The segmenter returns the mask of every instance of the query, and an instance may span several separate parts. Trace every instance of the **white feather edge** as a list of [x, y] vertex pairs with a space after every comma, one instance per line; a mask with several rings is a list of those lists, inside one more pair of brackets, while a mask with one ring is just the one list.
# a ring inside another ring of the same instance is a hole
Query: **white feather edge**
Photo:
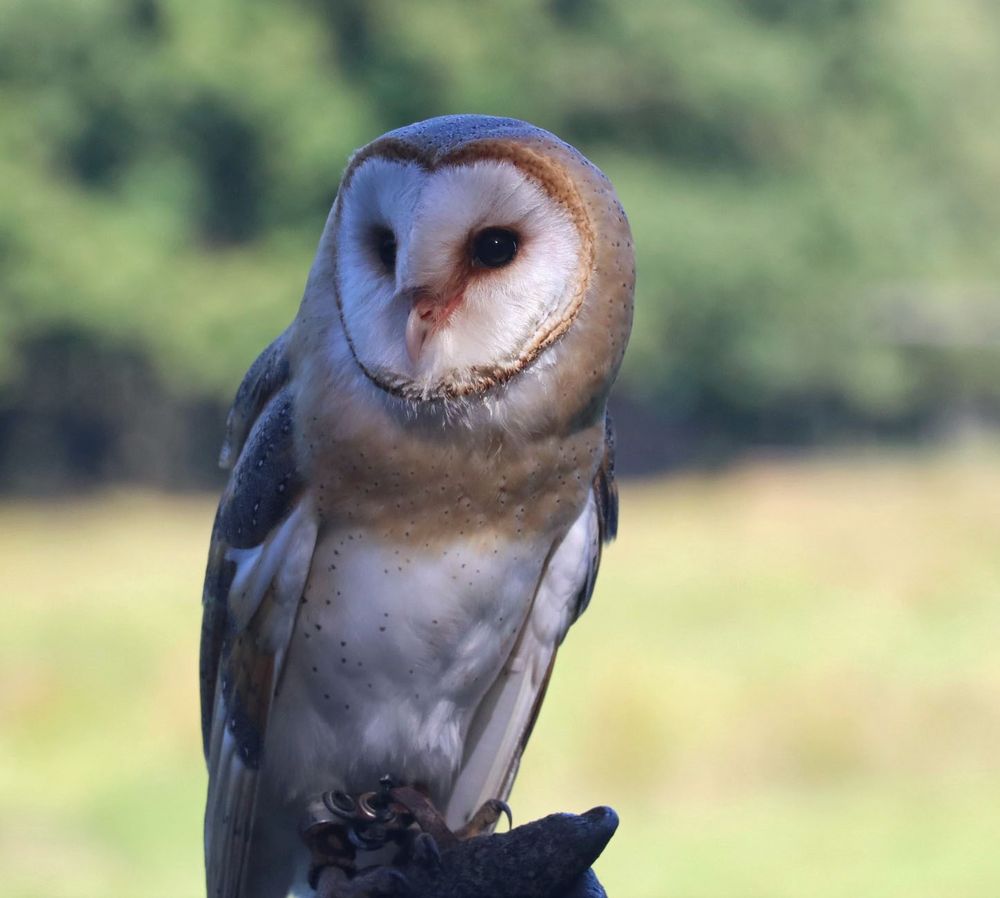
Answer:
[[[209, 782], [204, 831], [208, 898], [240, 898], [243, 892], [256, 800], [259, 771], [248, 768], [240, 758], [235, 740], [227, 727], [220, 674], [217, 682], [208, 760]], [[280, 613], [268, 620], [264, 635], [265, 647], [275, 652], [273, 689], [279, 678], [300, 598], [305, 585], [316, 541], [317, 521], [310, 502], [300, 503], [260, 546], [245, 550], [230, 550], [226, 556], [238, 565], [230, 593], [232, 610], [239, 630], [248, 624], [268, 589], [273, 585]]]
[[558, 647], [575, 618], [579, 593], [587, 586], [599, 542], [596, 502], [592, 493], [587, 505], [555, 550], [543, 574], [530, 611], [510, 657], [497, 680], [486, 694], [473, 719], [466, 741], [465, 756], [445, 811], [447, 822], [453, 829], [463, 825], [485, 801], [493, 798], [506, 799], [510, 793], [520, 760], [525, 731], [531, 723], [537, 700]]

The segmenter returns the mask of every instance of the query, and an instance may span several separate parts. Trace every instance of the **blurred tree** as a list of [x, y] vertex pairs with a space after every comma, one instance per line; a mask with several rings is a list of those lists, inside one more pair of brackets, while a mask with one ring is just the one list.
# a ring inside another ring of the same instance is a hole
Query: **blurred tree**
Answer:
[[[807, 444], [861, 435], [918, 436], [970, 415], [995, 419], [1000, 401], [1000, 344], [994, 325], [1000, 281], [1000, 158], [994, 150], [1000, 119], [992, 88], [1000, 79], [1000, 10], [976, 0], [957, 0], [946, 8], [930, 0], [687, 0], [617, 4], [604, 0], [518, 0], [500, 9], [436, 0], [418, 5], [389, 0], [208, 5], [189, 0], [6, 0], [0, 8], [0, 394], [3, 484], [38, 482], [15, 473], [42, 463], [22, 429], [64, 419], [54, 404], [37, 404], [31, 386], [63, 351], [74, 357], [74, 382], [98, 384], [109, 370], [143, 371], [170, 410], [222, 407], [257, 350], [290, 319], [341, 170], [350, 151], [389, 128], [438, 113], [475, 111], [529, 118], [576, 144], [613, 177], [633, 222], [639, 262], [638, 325], [621, 384], [628, 420], [644, 415], [673, 445], [646, 444], [647, 463], [728, 453], [756, 443]], [[171, 473], [115, 436], [135, 416], [125, 390], [115, 389], [103, 401], [121, 401], [119, 412], [95, 411], [94, 434], [66, 433], [92, 461], [47, 455], [52, 484], [74, 478], [210, 476], [200, 442], [173, 456], [201, 458], [186, 474]], [[161, 416], [142, 425], [170, 435], [175, 420]], [[937, 338], [972, 331], [977, 340]]]
[[261, 228], [262, 187], [271, 180], [265, 171], [260, 137], [252, 122], [231, 103], [220, 97], [209, 94], [195, 98], [181, 109], [177, 124], [181, 136], [183, 150], [193, 162], [198, 175], [197, 194], [201, 199], [198, 217], [199, 231], [209, 243], [247, 242], [258, 236]]

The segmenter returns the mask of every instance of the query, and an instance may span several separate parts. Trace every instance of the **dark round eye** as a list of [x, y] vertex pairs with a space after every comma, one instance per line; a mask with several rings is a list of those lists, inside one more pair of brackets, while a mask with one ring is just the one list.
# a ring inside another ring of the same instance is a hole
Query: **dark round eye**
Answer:
[[377, 227], [373, 233], [373, 245], [377, 255], [388, 273], [394, 272], [396, 259], [396, 240], [392, 231], [384, 227]]
[[498, 268], [506, 265], [512, 261], [516, 254], [518, 246], [517, 236], [513, 231], [502, 228], [487, 228], [475, 235], [472, 246], [474, 263], [481, 266], [492, 268]]

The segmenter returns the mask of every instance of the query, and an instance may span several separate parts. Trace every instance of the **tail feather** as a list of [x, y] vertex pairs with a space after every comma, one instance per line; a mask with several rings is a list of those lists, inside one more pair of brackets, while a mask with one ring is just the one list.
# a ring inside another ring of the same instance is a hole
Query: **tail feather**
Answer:
[[[205, 819], [205, 847], [207, 892], [208, 898], [243, 898], [257, 795], [259, 772], [248, 767], [240, 757], [236, 740], [225, 726], [225, 708], [218, 708], [215, 717], [211, 745], [210, 768], [213, 772], [210, 782]], [[220, 704], [222, 699], [219, 689]]]

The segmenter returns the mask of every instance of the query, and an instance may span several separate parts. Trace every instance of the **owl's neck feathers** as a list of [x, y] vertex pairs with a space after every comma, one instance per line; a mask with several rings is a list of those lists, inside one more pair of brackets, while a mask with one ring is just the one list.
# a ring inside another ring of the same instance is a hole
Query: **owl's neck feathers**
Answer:
[[[314, 366], [315, 357], [293, 360], [297, 451], [321, 519], [340, 520], [390, 542], [417, 531], [428, 544], [453, 539], [455, 514], [468, 523], [468, 532], [517, 538], [523, 533], [563, 532], [572, 523], [588, 493], [603, 452], [603, 398], [585, 408], [559, 407], [555, 400], [554, 365], [547, 371], [527, 371], [501, 387], [473, 397], [413, 403], [385, 392], [363, 376], [353, 364], [338, 368]], [[348, 362], [346, 341], [342, 343], [341, 358]]]

